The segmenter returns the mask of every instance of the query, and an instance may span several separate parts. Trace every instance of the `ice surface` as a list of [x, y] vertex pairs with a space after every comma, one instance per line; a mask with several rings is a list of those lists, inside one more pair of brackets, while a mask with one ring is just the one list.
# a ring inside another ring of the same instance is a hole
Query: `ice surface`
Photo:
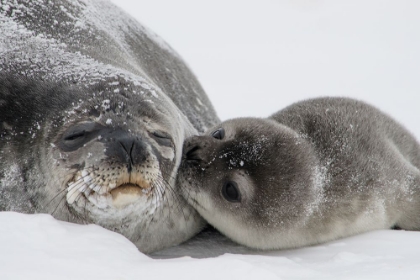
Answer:
[[[154, 259], [139, 252], [134, 245], [121, 235], [94, 225], [77, 225], [55, 220], [50, 216], [42, 214], [28, 215], [11, 212], [1, 212], [0, 217], [0, 279], [64, 280], [69, 279], [195, 279], [205, 280], [224, 279], [321, 279], [325, 280], [348, 279], [384, 280], [389, 279], [418, 279], [420, 272], [420, 232], [393, 231], [389, 230], [377, 231], [317, 246], [294, 250], [261, 253], [248, 250], [230, 243], [220, 236], [210, 242], [205, 238], [161, 252], [159, 257], [173, 257], [164, 259]], [[199, 258], [185, 257], [191, 255]]]

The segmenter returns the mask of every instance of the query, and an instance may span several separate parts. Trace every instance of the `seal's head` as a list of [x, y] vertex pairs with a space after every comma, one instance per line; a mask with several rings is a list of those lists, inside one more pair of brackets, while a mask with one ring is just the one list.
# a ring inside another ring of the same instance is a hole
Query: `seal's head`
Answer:
[[[181, 149], [185, 133], [190, 134], [195, 132], [181, 116], [174, 106], [162, 99], [158, 104], [144, 96], [133, 94], [136, 89], [132, 89], [128, 98], [124, 90], [117, 93], [108, 94], [98, 88], [90, 99], [77, 102], [70, 107], [58, 121], [60, 129], [54, 132], [55, 137], [52, 142], [51, 155], [58, 164], [66, 166], [70, 172], [71, 176], [68, 184], [66, 199], [79, 215], [85, 215], [86, 207], [86, 200], [95, 205], [95, 211], [109, 207], [120, 208], [126, 207], [139, 199], [145, 199], [150, 196], [155, 196], [154, 203], [158, 204], [165, 194], [165, 186], [174, 186], [177, 167], [179, 165]], [[178, 116], [177, 121], [172, 118]], [[153, 211], [150, 207], [147, 212]]]
[[203, 225], [203, 221], [193, 208], [184, 203], [176, 184], [176, 173], [180, 163], [184, 138], [200, 132], [217, 122], [217, 117], [207, 97], [195, 77], [174, 50], [158, 37], [108, 1], [78, 0], [50, 1], [44, 5], [36, 1], [14, 1], [4, 0], [0, 6], [0, 210], [49, 213], [58, 219], [80, 223], [94, 223], [121, 233], [135, 243], [142, 252], [149, 252], [180, 243], [195, 234]]
[[31, 201], [33, 211], [50, 213], [59, 219], [80, 223], [95, 223], [123, 234], [131, 240], [144, 252], [152, 251], [186, 239], [198, 231], [203, 225], [203, 221], [194, 210], [189, 207], [178, 193], [176, 186], [176, 175], [181, 159], [183, 139], [194, 134], [195, 130], [173, 103], [162, 95], [157, 103], [153, 95], [145, 93], [145, 89], [131, 85], [121, 80], [103, 83], [90, 88], [81, 88], [29, 80], [1, 79], [1, 109], [2, 124], [1, 131], [2, 171], [7, 172], [8, 168], [17, 167], [19, 170], [12, 180], [25, 177], [27, 193], [22, 194], [22, 189], [16, 188], [16, 196], [22, 201]]
[[282, 228], [286, 228], [300, 217], [307, 215], [313, 208], [308, 207], [314, 196], [311, 187], [316, 179], [314, 175], [314, 157], [308, 152], [309, 148], [307, 141], [294, 131], [289, 128], [269, 119], [242, 118], [227, 121], [211, 129], [203, 136], [194, 136], [186, 140], [184, 147], [184, 157], [179, 177], [185, 182], [182, 187], [184, 196], [188, 201], [209, 223], [234, 240], [247, 246], [264, 249], [272, 248], [269, 241], [271, 232], [275, 232]]

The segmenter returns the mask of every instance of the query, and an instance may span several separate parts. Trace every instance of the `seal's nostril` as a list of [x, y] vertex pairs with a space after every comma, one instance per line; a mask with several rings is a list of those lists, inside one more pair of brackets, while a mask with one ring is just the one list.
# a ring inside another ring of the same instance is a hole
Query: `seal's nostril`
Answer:
[[[137, 135], [133, 135], [122, 130], [116, 129], [118, 130], [112, 130], [112, 133], [100, 141], [105, 143], [106, 150], [105, 154], [109, 157], [116, 161], [118, 164], [122, 164], [126, 166], [129, 174], [134, 171], [136, 166], [140, 166], [146, 162], [148, 155], [147, 142]], [[105, 141], [113, 138], [114, 142], [107, 142]]]
[[129, 150], [128, 151], [128, 147], [127, 142], [125, 146], [124, 143], [120, 141], [119, 142], [119, 143], [122, 148], [125, 152], [125, 153], [124, 157], [127, 164], [127, 169], [128, 173], [131, 173], [132, 169], [132, 167], [134, 164], [132, 155], [133, 151], [134, 142], [131, 143], [131, 146]]
[[185, 156], [186, 160], [189, 161], [200, 161], [202, 160], [199, 155], [198, 152], [200, 149], [200, 147], [198, 146], [192, 146], [186, 151]]

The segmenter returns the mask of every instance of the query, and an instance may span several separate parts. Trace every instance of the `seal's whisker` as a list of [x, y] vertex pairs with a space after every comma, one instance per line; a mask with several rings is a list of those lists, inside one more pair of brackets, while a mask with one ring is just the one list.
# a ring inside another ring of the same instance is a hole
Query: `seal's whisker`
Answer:
[[156, 181], [155, 184], [156, 185], [158, 190], [159, 190], [160, 196], [164, 204], [166, 203], [167, 205], [171, 206], [169, 200], [168, 195], [170, 195], [171, 194], [167, 192], [168, 187], [163, 180], [164, 179], [160, 176], [158, 176]]
[[[158, 177], [154, 183], [154, 185], [156, 189], [156, 191], [159, 197], [156, 197], [157, 201], [156, 205], [158, 205], [160, 200], [161, 202], [162, 200], [162, 205], [164, 205], [166, 204], [170, 206], [168, 197], [164, 194], [166, 193], [165, 190], [166, 186], [163, 183], [161, 179], [161, 178]], [[160, 213], [163, 213], [165, 207], [160, 206], [159, 209]], [[170, 219], [171, 212], [169, 210], [168, 217]]]
[[184, 217], [185, 220], [187, 220], [187, 218], [184, 211], [185, 202], [180, 196], [178, 193], [176, 193], [172, 186], [161, 176], [160, 177], [160, 178], [164, 184], [167, 189], [169, 190], [169, 194], [174, 198], [174, 203], [177, 202], [176, 209], [181, 212]]
[[[47, 206], [55, 199], [61, 194], [63, 194], [68, 189], [69, 185], [67, 184], [63, 184], [64, 187], [65, 185], [68, 186], [58, 191], [45, 206]], [[72, 170], [68, 172], [70, 173], [66, 175], [68, 176], [67, 177], [71, 179], [72, 178], [74, 178], [74, 174], [73, 176], [72, 174], [78, 171], [76, 170]]]
[[[170, 187], [163, 178], [162, 176], [159, 176], [157, 181], [156, 183], [162, 194], [162, 198], [163, 204], [164, 206], [165, 204], [169, 206], [169, 208], [173, 208], [174, 205], [172, 203], [174, 202], [172, 198], [172, 202], [170, 198], [171, 197], [173, 198], [172, 192], [171, 194], [170, 189], [171, 191]], [[172, 211], [170, 211], [168, 212], [167, 223], [171, 219]], [[164, 212], [165, 207], [159, 207], [161, 208], [160, 211]]]
[[54, 209], [50, 214], [53, 216], [55, 212], [56, 212], [60, 205], [64, 200], [65, 203], [65, 198], [67, 197], [63, 196], [62, 197], [59, 201], [57, 205]]
[[152, 188], [152, 197], [154, 205], [158, 205], [161, 197], [163, 201], [163, 194], [161, 190], [159, 185], [156, 184], [158, 183], [153, 183]]
[[83, 206], [84, 210], [84, 217], [82, 217], [86, 220], [85, 216], [86, 217], [88, 217], [87, 209], [86, 204], [87, 206], [88, 201], [86, 198], [84, 201], [84, 208]]
[[[60, 190], [49, 200], [50, 201], [46, 203], [45, 207], [49, 206], [50, 203], [62, 194], [66, 192], [67, 190], [67, 188], [62, 189], [64, 190]], [[66, 195], [62, 196], [65, 197], [65, 196]]]
[[[50, 212], [51, 215], [55, 215], [54, 214], [57, 210], [59, 208], [60, 204], [67, 200], [68, 197], [69, 202], [73, 202], [78, 199], [78, 197], [80, 194], [79, 189], [83, 184], [83, 180], [84, 179], [80, 178], [76, 181], [71, 183], [68, 183], [68, 187], [58, 191], [56, 195], [51, 199], [49, 201], [44, 207], [47, 208], [50, 203], [54, 200], [61, 195], [62, 195], [59, 201], [52, 212]], [[76, 199], [72, 200], [74, 195], [76, 195]]]

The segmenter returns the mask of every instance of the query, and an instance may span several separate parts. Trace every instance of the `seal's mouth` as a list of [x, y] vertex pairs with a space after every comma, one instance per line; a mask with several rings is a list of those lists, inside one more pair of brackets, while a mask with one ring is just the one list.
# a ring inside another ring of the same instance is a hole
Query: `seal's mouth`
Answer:
[[113, 205], [116, 207], [122, 207], [126, 205], [130, 204], [134, 202], [139, 198], [147, 193], [148, 188], [144, 188], [139, 185], [130, 183], [126, 183], [119, 186], [113, 189], [109, 192], [112, 198]]
[[118, 195], [119, 194], [138, 194], [139, 192], [143, 192], [143, 190], [144, 188], [137, 184], [127, 183], [119, 186], [118, 186], [110, 191], [110, 193], [113, 197]]
[[99, 207], [102, 208], [107, 206], [122, 207], [132, 203], [136, 201], [143, 196], [151, 194], [152, 184], [139, 175], [131, 176], [127, 176], [127, 174], [116, 176], [111, 176], [97, 173], [99, 172], [85, 170], [77, 172], [73, 178], [67, 183], [68, 187], [66, 196], [68, 204], [72, 204], [83, 197]]

